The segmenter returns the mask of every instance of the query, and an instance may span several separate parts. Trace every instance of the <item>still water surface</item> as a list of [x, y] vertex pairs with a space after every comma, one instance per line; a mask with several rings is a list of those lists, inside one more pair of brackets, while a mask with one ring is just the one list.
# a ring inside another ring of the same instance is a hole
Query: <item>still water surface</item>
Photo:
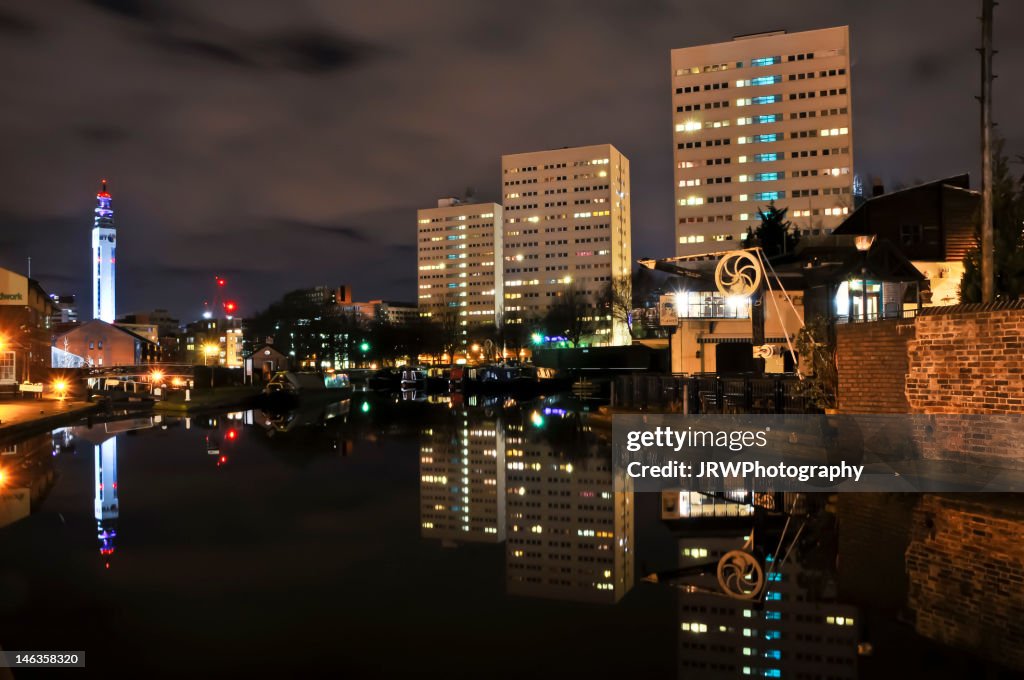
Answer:
[[[358, 397], [349, 402], [275, 418], [252, 411], [193, 418], [144, 418], [69, 428], [5, 445], [2, 465], [18, 474], [3, 498], [0, 525], [0, 646], [7, 650], [62, 649], [86, 650], [89, 676], [115, 667], [144, 677], [271, 674], [457, 677], [639, 676], [657, 678], [812, 677], [855, 678], [927, 673], [932, 677], [961, 677], [982, 663], [917, 636], [907, 621], [904, 586], [876, 582], [886, 571], [906, 580], [901, 545], [851, 520], [848, 541], [838, 540], [836, 499], [814, 498], [803, 536], [769, 585], [767, 600], [760, 607], [721, 596], [713, 573], [678, 573], [743, 546], [752, 531], [770, 538], [772, 559], [783, 518], [742, 503], [690, 504], [688, 497], [622, 493], [613, 487], [608, 432], [588, 423], [587, 404], [565, 397], [532, 402], [457, 403]], [[872, 573], [862, 574], [865, 551], [872, 551]], [[852, 552], [844, 563], [839, 553], [844, 543]], [[26, 489], [31, 503], [9, 491]], [[641, 580], [658, 571], [659, 584]]]

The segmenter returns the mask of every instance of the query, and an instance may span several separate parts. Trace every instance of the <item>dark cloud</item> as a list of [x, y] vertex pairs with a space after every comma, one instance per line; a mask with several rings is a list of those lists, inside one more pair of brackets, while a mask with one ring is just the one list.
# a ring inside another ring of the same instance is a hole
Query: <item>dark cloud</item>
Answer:
[[157, 35], [153, 39], [154, 44], [168, 51], [179, 55], [188, 56], [232, 66], [254, 67], [256, 63], [244, 52], [228, 44], [201, 38], [183, 36], [166, 33]]
[[125, 127], [100, 124], [79, 125], [74, 131], [77, 136], [84, 140], [104, 145], [112, 144], [127, 139], [130, 134], [129, 130]]
[[360, 243], [366, 243], [371, 240], [366, 230], [355, 227], [326, 223], [318, 223], [294, 219], [277, 219], [269, 222], [266, 228], [274, 233], [284, 235], [293, 235], [297, 233], [326, 235], [346, 241]]
[[162, 3], [152, 0], [85, 0], [86, 4], [119, 17], [149, 24], [158, 23], [167, 17], [166, 6]]
[[354, 65], [369, 54], [370, 50], [356, 43], [331, 34], [314, 31], [304, 31], [276, 36], [268, 41], [269, 48], [278, 53], [281, 65], [299, 72], [309, 74], [322, 74], [337, 71]]
[[38, 31], [38, 25], [21, 16], [4, 9], [0, 9], [0, 34], [4, 34], [18, 36], [26, 36], [34, 34]]

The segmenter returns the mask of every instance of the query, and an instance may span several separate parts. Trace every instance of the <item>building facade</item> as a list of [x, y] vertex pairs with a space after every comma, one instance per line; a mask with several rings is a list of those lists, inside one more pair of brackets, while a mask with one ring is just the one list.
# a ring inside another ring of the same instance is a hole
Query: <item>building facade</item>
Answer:
[[597, 333], [585, 344], [630, 344], [626, 324], [595, 308], [603, 289], [618, 277], [629, 276], [632, 270], [629, 160], [611, 144], [603, 144], [528, 153], [510, 154], [502, 157], [502, 193], [505, 210], [504, 241], [504, 300], [507, 324], [527, 323], [543, 318], [564, 294], [579, 294], [591, 305]]
[[804, 236], [828, 235], [853, 209], [853, 152], [849, 35], [846, 26], [794, 33], [781, 31], [736, 37], [733, 41], [671, 50], [676, 255], [689, 255], [733, 249], [742, 244], [747, 228], [759, 223], [758, 211], [772, 203], [789, 209], [788, 217]]
[[887, 193], [880, 191], [860, 206], [833, 232], [837, 235], [852, 236], [865, 235], [887, 240], [898, 248], [928, 280], [925, 305], [952, 305], [960, 303], [960, 285], [964, 275], [964, 256], [976, 246], [976, 236], [980, 222], [981, 193], [970, 189], [968, 174], [962, 174]]
[[502, 249], [503, 207], [495, 203], [465, 203], [453, 197], [438, 200], [438, 207], [418, 210], [418, 308], [420, 317], [442, 324], [458, 340], [457, 345], [465, 346], [468, 331], [472, 327], [490, 324], [501, 325], [503, 318], [503, 288]]
[[50, 364], [50, 334], [47, 323], [53, 314], [53, 301], [36, 280], [7, 269], [0, 269], [0, 389], [6, 390], [18, 382], [41, 380]]
[[94, 226], [92, 231], [93, 303], [93, 317], [111, 324], [116, 319], [115, 301], [116, 230], [114, 226], [113, 211], [111, 207], [111, 196], [107, 189], [107, 181], [103, 179], [101, 189], [97, 196], [97, 206], [94, 211]]
[[160, 361], [160, 346], [146, 338], [118, 326], [94, 318], [54, 338], [53, 346], [72, 355], [83, 358], [85, 366], [130, 366]]

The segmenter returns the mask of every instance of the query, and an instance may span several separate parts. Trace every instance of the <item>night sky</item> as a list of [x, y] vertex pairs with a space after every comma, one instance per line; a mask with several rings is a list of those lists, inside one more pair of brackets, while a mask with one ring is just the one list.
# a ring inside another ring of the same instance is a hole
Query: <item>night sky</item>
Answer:
[[[478, 200], [500, 200], [500, 154], [608, 142], [630, 157], [633, 189], [633, 252], [637, 257], [672, 255], [672, 148], [669, 49], [730, 39], [734, 35], [782, 28], [793, 31], [847, 24], [851, 26], [855, 172], [903, 185], [967, 171], [978, 181], [978, 1], [948, 2], [804, 2], [521, 1], [515, 3], [421, 0], [365, 2], [238, 0], [51, 0], [33, 3], [1, 0], [0, 10], [2, 162], [0, 166], [0, 266], [24, 271], [27, 255], [33, 257], [33, 274], [49, 292], [76, 293], [84, 317], [92, 310], [88, 287], [92, 211], [100, 178], [109, 177], [118, 231], [118, 314], [166, 306], [186, 321], [197, 317], [218, 273], [225, 275], [245, 315], [294, 287], [351, 283], [357, 298], [416, 299], [415, 210], [474, 187]], [[1024, 153], [1024, 47], [1014, 36], [1024, 24], [1024, 3], [1006, 2], [997, 7], [995, 119], [1012, 155]]]

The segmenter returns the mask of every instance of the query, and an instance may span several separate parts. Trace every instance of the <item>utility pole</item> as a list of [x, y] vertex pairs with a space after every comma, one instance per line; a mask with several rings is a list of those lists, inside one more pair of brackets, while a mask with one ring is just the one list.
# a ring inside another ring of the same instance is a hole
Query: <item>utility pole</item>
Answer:
[[995, 298], [993, 204], [992, 131], [992, 84], [994, 77], [992, 72], [993, 50], [992, 30], [993, 26], [994, 0], [982, 0], [981, 93], [982, 188], [981, 241], [982, 301], [990, 304]]

